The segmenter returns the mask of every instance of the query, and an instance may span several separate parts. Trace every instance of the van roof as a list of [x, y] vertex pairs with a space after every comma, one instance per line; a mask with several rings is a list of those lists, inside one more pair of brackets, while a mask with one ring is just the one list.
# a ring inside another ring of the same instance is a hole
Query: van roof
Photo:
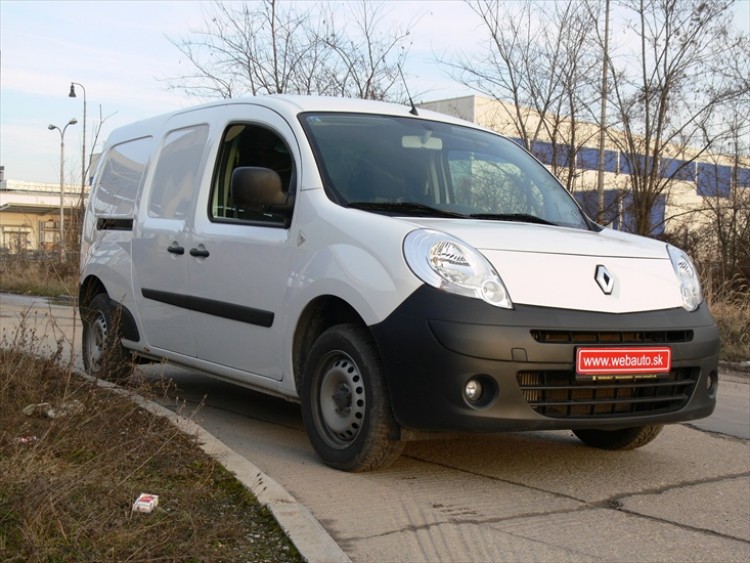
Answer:
[[[199, 108], [208, 107], [255, 104], [274, 109], [283, 114], [297, 114], [310, 111], [337, 111], [359, 113], [367, 113], [393, 115], [408, 115], [411, 109], [409, 105], [382, 101], [340, 97], [278, 94], [265, 95], [236, 98], [213, 102], [180, 111], [188, 111]], [[430, 115], [432, 119], [451, 120], [456, 119], [443, 114], [424, 109], [418, 109], [420, 115]]]
[[124, 140], [157, 133], [169, 119], [177, 115], [218, 107], [257, 105], [273, 110], [289, 119], [293, 118], [300, 113], [312, 111], [331, 112], [365, 113], [419, 118], [466, 125], [470, 123], [445, 114], [418, 108], [418, 117], [410, 114], [411, 106], [386, 102], [353, 98], [276, 94], [228, 99], [189, 107], [142, 120], [116, 129], [109, 135], [108, 144], [115, 144]]

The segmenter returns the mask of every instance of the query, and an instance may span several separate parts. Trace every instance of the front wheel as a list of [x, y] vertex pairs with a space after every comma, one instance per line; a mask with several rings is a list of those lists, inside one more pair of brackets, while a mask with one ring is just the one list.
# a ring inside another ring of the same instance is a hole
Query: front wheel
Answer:
[[573, 430], [573, 433], [585, 444], [597, 448], [611, 450], [632, 450], [643, 446], [654, 440], [663, 429], [663, 425], [657, 424], [613, 430], [587, 429], [583, 429]]
[[375, 345], [368, 333], [356, 325], [337, 325], [324, 332], [312, 346], [304, 370], [301, 393], [303, 422], [313, 447], [327, 465], [339, 469], [354, 472], [367, 471], [388, 466], [400, 456], [405, 443], [397, 439], [398, 426], [393, 417], [381, 362]]
[[120, 343], [120, 309], [114, 306], [108, 295], [101, 293], [96, 295], [85, 309], [82, 315], [83, 332], [82, 337], [82, 351], [84, 367], [87, 373], [100, 378], [108, 376], [116, 380], [122, 379], [128, 376], [132, 369], [131, 359], [127, 351]]

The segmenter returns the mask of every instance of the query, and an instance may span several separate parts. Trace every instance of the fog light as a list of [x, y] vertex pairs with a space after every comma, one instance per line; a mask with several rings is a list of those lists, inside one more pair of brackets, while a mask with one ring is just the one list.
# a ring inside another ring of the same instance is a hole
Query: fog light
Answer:
[[466, 399], [472, 402], [476, 402], [480, 400], [483, 394], [483, 387], [481, 382], [477, 379], [471, 379], [466, 383], [465, 387], [464, 392]]
[[718, 375], [714, 370], [708, 375], [706, 385], [707, 383], [707, 392], [710, 397], [715, 397], [718, 385]]

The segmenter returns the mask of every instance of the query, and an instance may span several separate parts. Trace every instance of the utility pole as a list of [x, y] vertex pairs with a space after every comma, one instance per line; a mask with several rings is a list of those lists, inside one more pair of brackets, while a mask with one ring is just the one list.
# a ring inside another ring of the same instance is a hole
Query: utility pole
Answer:
[[609, 22], [610, 10], [610, 0], [605, 0], [605, 22], [602, 69], [602, 90], [599, 138], [599, 154], [598, 167], [597, 190], [598, 199], [597, 204], [597, 220], [600, 224], [604, 222], [604, 210], [605, 206], [604, 195], [605, 142], [606, 138], [606, 119], [608, 88], [608, 64], [609, 60], [608, 53]]
[[81, 84], [76, 82], [71, 82], [70, 90], [68, 96], [71, 97], [77, 97], [75, 89], [75, 85], [79, 85], [83, 92], [83, 121], [82, 144], [81, 175], [81, 197], [83, 198], [85, 193], [86, 177], [87, 166], [86, 165], [86, 108], [87, 104], [85, 87]]
[[64, 217], [64, 136], [68, 126], [77, 124], [77, 119], [71, 118], [67, 124], [61, 129], [58, 126], [51, 124], [48, 127], [49, 130], [57, 130], [60, 134], [60, 218], [60, 257], [63, 262], [65, 259], [65, 240]]

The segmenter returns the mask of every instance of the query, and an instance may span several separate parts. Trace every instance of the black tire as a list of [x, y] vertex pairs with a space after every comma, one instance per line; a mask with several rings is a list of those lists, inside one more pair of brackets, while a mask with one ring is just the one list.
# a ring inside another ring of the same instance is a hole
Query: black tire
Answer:
[[120, 339], [120, 309], [112, 302], [107, 294], [101, 293], [96, 295], [84, 310], [82, 316], [83, 331], [82, 338], [82, 349], [83, 361], [86, 372], [92, 376], [117, 380], [125, 379], [131, 374], [133, 366], [131, 357], [127, 350], [122, 346]]
[[337, 469], [353, 472], [367, 471], [388, 466], [400, 456], [405, 443], [397, 439], [398, 426], [393, 417], [381, 362], [375, 345], [368, 333], [355, 325], [337, 325], [324, 332], [312, 346], [304, 370], [301, 393], [303, 421], [310, 440], [315, 450], [326, 464]]
[[654, 440], [663, 429], [663, 425], [657, 424], [613, 430], [585, 429], [573, 430], [573, 433], [584, 443], [589, 446], [609, 450], [632, 450], [643, 446]]

